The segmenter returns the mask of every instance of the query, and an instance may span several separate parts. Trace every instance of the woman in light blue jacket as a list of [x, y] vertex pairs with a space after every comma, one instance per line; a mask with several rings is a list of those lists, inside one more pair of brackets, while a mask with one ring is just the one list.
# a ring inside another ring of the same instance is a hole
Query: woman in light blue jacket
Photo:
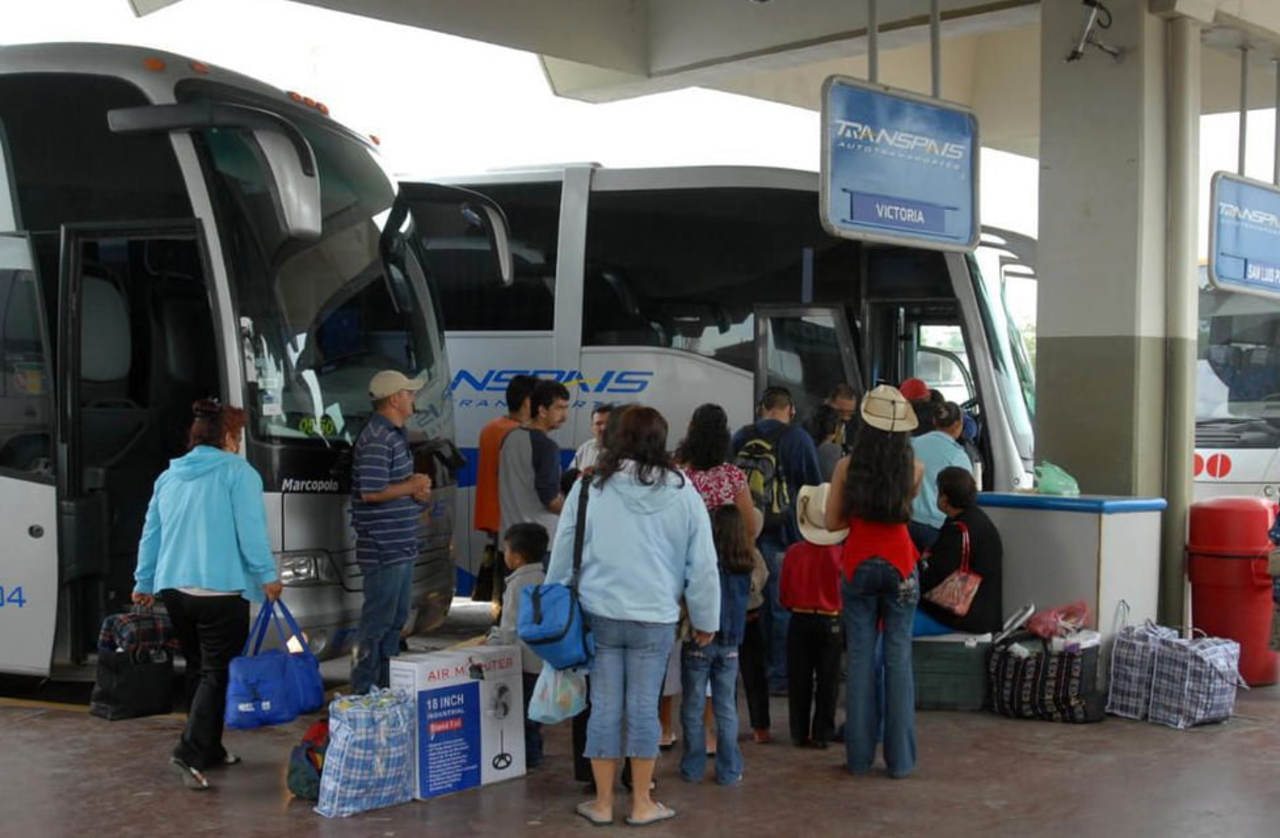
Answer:
[[159, 594], [167, 609], [186, 661], [189, 708], [187, 724], [170, 760], [188, 788], [199, 790], [210, 788], [204, 770], [240, 761], [221, 745], [229, 663], [242, 650], [248, 635], [250, 600], [276, 599], [282, 591], [267, 533], [262, 479], [238, 453], [246, 419], [245, 410], [202, 400], [193, 406], [195, 418], [190, 431], [190, 450], [157, 478], [140, 539], [133, 602], [150, 608]]
[[[658, 751], [657, 703], [683, 597], [698, 644], [707, 645], [720, 625], [719, 569], [707, 510], [697, 490], [672, 464], [667, 451], [667, 423], [656, 409], [635, 406], [625, 408], [594, 471], [589, 491], [582, 562], [578, 588], [580, 601], [598, 648], [590, 672], [591, 707], [585, 754], [591, 761], [597, 797], [578, 806], [577, 813], [595, 825], [612, 822], [614, 775], [618, 758], [629, 757], [632, 769], [632, 802], [629, 824], [646, 824], [672, 817], [676, 812], [650, 798], [651, 780]], [[568, 583], [572, 574], [574, 541], [580, 489], [576, 486], [566, 499], [555, 536], [546, 583]], [[621, 736], [625, 712], [626, 737]]]

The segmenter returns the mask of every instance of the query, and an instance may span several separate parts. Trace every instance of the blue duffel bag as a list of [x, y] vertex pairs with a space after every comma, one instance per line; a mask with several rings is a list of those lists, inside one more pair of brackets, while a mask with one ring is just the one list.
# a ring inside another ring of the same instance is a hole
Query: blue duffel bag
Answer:
[[[263, 604], [252, 627], [241, 655], [233, 659], [230, 664], [224, 719], [226, 727], [233, 729], [249, 729], [292, 721], [300, 713], [317, 709], [324, 704], [323, 683], [320, 676], [318, 662], [307, 646], [306, 641], [283, 602], [276, 601], [295, 637], [303, 644], [303, 652], [291, 654], [272, 601]], [[281, 648], [261, 650], [269, 622], [275, 625]]]
[[577, 593], [577, 581], [581, 569], [588, 493], [590, 478], [581, 478], [574, 540], [573, 573], [569, 584], [545, 584], [527, 587], [522, 590], [517, 629], [520, 639], [553, 668], [559, 670], [586, 666], [594, 655], [594, 640], [586, 624]]

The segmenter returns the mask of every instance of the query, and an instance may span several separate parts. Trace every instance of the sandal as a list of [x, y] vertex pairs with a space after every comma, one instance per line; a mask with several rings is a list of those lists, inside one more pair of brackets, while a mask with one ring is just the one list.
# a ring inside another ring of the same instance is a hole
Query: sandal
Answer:
[[210, 789], [210, 785], [203, 773], [176, 757], [171, 757], [169, 762], [172, 767], [179, 775], [185, 788], [195, 791], [202, 791]]
[[575, 813], [586, 820], [593, 826], [608, 826], [613, 824], [613, 817], [602, 818], [592, 810], [593, 801], [585, 801], [575, 806]]
[[625, 821], [628, 825], [635, 826], [646, 826], [676, 817], [676, 811], [661, 803], [654, 802], [658, 810], [648, 818], [638, 819], [628, 816]]

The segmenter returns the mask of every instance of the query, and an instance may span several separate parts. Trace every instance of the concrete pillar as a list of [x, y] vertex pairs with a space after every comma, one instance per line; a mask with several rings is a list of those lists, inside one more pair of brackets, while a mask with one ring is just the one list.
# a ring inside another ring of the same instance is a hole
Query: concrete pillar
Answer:
[[1198, 223], [1199, 129], [1201, 106], [1201, 24], [1187, 17], [1175, 16], [1167, 22], [1168, 54], [1168, 232], [1166, 302], [1166, 447], [1164, 495], [1169, 503], [1164, 516], [1159, 612], [1164, 623], [1182, 625], [1186, 595], [1184, 547], [1187, 531], [1187, 509], [1192, 500], [1195, 421], [1195, 371], [1198, 325], [1197, 227]]
[[1113, 27], [1098, 35], [1126, 51], [1119, 62], [1091, 46], [1082, 60], [1067, 64], [1064, 59], [1078, 38], [1085, 10], [1079, 3], [1041, 3], [1041, 113], [1038, 275], [1036, 458], [1051, 460], [1076, 476], [1084, 493], [1161, 495], [1165, 460], [1165, 373], [1166, 141], [1165, 22], [1147, 11], [1146, 0], [1119, 0], [1107, 4], [1113, 15]]

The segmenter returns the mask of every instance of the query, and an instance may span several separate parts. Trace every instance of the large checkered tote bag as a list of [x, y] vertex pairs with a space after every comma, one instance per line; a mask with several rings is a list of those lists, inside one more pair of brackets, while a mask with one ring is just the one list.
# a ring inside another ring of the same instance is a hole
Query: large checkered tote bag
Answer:
[[1111, 653], [1110, 670], [1110, 681], [1106, 713], [1136, 720], [1145, 720], [1148, 716], [1151, 699], [1152, 676], [1156, 654], [1155, 643], [1159, 638], [1177, 638], [1177, 630], [1157, 625], [1149, 619], [1143, 625], [1125, 626], [1117, 633]]
[[330, 741], [325, 757], [316, 812], [327, 817], [346, 817], [361, 812], [408, 802], [413, 796], [413, 703], [403, 691], [375, 690], [364, 696], [339, 696], [330, 701]]
[[1203, 637], [1192, 639], [1162, 637], [1155, 640], [1155, 659], [1153, 667], [1149, 721], [1181, 729], [1204, 723], [1223, 721], [1233, 715], [1237, 686], [1246, 686], [1238, 672], [1240, 647], [1236, 641], [1222, 638]]

